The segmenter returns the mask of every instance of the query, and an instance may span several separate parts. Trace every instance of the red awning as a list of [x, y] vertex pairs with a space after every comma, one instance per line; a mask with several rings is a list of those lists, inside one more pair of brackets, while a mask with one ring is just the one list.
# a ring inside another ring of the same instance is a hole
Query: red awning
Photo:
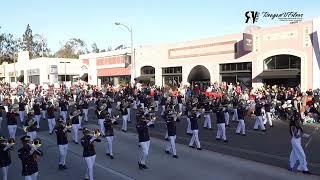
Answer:
[[130, 68], [131, 67], [126, 67], [128, 68], [111, 68], [97, 69], [97, 76], [116, 76], [131, 75]]

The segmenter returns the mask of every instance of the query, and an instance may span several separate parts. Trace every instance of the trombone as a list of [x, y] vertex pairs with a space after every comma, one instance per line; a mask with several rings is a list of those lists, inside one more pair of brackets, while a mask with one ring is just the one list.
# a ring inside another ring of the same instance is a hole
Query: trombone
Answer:
[[91, 130], [90, 130], [87, 128], [85, 128], [84, 131], [85, 134], [86, 132], [86, 136], [87, 135], [97, 138], [101, 135], [101, 133], [99, 129]]

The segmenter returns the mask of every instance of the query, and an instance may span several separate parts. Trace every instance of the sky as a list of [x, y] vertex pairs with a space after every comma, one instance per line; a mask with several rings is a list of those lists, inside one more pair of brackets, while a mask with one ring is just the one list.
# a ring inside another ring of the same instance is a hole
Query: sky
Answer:
[[[89, 48], [92, 43], [96, 42], [99, 48], [115, 47], [122, 44], [130, 46], [130, 33], [124, 28], [113, 24], [119, 22], [133, 27], [134, 46], [153, 44], [186, 41], [216, 36], [233, 33], [242, 32], [248, 24], [245, 23], [245, 11], [267, 11], [271, 13], [280, 13], [290, 11], [294, 11], [298, 13], [303, 13], [303, 20], [310, 20], [314, 17], [320, 17], [320, 0], [314, 0], [305, 1], [285, 0], [176, 0], [85, 0], [1, 0], [0, 6], [1, 10], [0, 15], [0, 32], [12, 33], [17, 37], [21, 37], [26, 28], [27, 24], [30, 24], [33, 33], [43, 34], [47, 41], [50, 49], [55, 53], [69, 38], [79, 38], [84, 40]], [[287, 23], [260, 17], [256, 25], [264, 27]]]

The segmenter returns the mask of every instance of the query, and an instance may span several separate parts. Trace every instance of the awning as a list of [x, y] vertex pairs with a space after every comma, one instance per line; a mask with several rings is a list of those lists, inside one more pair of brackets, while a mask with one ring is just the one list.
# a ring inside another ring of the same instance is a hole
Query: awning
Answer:
[[155, 81], [155, 76], [152, 74], [148, 75], [142, 75], [134, 79], [137, 79], [135, 80], [148, 81]]
[[296, 78], [299, 74], [300, 76], [300, 71], [298, 70], [267, 70], [269, 71], [264, 71], [260, 74], [258, 76], [263, 78], [266, 79], [272, 79], [270, 78], [274, 79], [289, 78]]

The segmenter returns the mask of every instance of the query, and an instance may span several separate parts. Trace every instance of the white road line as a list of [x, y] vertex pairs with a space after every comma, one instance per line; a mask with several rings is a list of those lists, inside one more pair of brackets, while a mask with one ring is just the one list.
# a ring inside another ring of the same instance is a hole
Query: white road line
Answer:
[[316, 127], [314, 131], [312, 133], [309, 139], [308, 138], [306, 145], [305, 143], [305, 148], [307, 148], [312, 140], [313, 137], [319, 128], [320, 127]]

